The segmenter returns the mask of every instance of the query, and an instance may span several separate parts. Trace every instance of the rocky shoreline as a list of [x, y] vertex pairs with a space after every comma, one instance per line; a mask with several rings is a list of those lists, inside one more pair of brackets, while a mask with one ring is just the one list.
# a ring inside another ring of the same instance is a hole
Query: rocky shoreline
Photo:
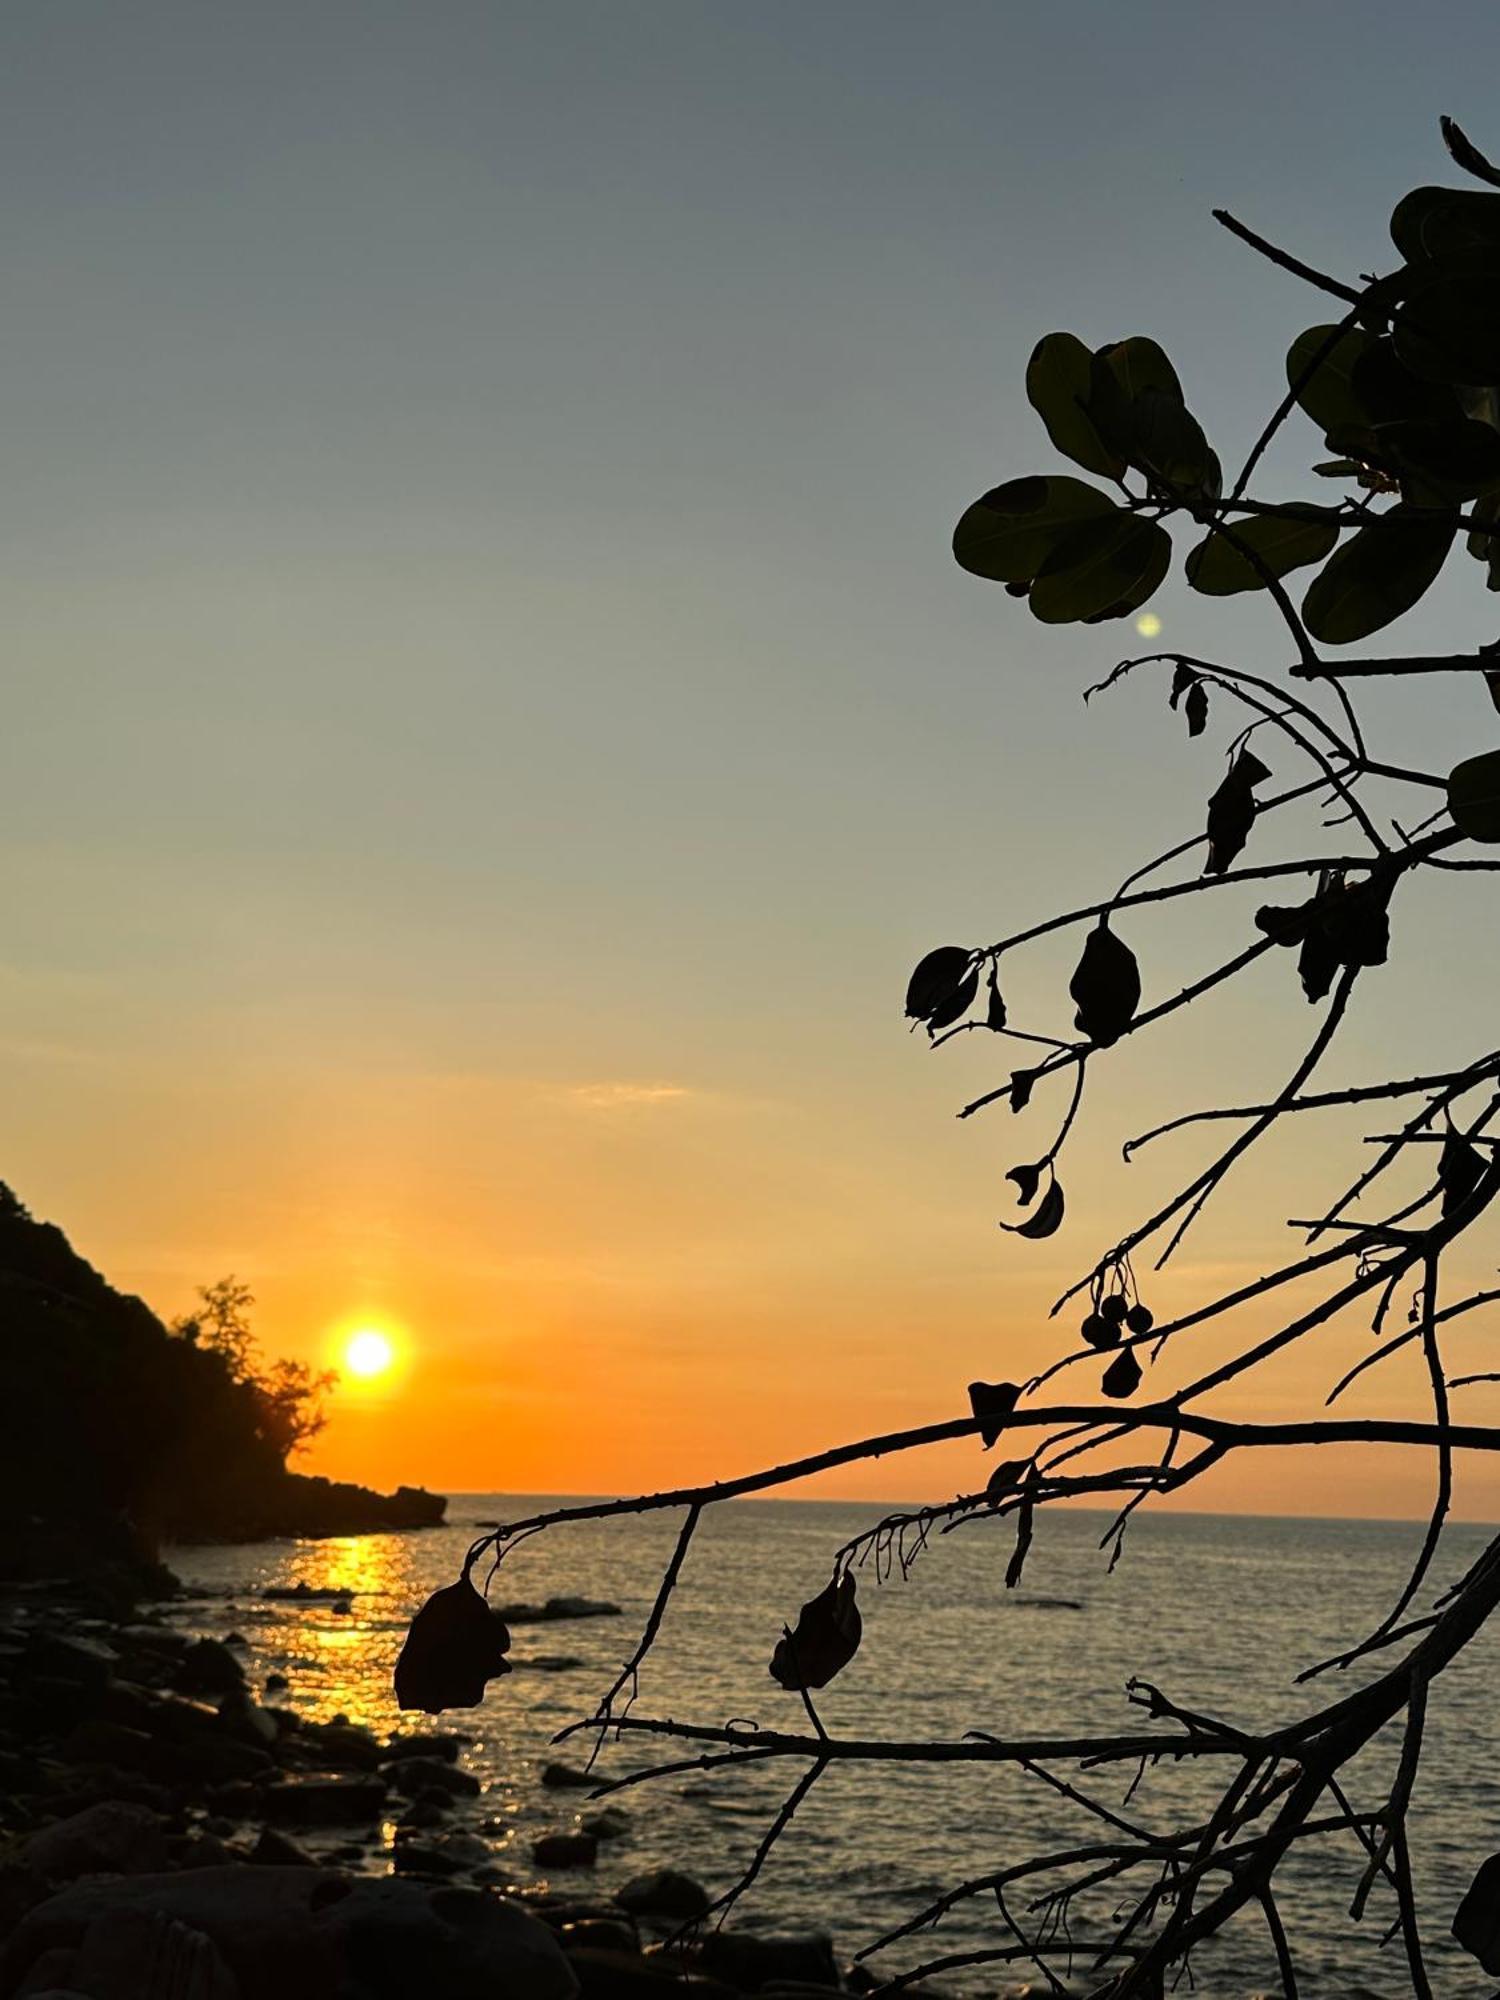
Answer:
[[[827, 1936], [770, 1937], [730, 1927], [681, 1943], [673, 1934], [708, 1907], [708, 1893], [691, 1875], [664, 1868], [633, 1876], [609, 1896], [589, 1895], [586, 1878], [603, 1844], [630, 1840], [630, 1811], [582, 1798], [594, 1781], [574, 1766], [547, 1764], [540, 1777], [559, 1802], [556, 1829], [534, 1840], [524, 1877], [491, 1844], [508, 1822], [487, 1813], [479, 1779], [465, 1767], [462, 1732], [415, 1728], [384, 1739], [341, 1717], [320, 1724], [254, 1692], [243, 1639], [191, 1635], [170, 1622], [161, 1602], [136, 1610], [86, 1585], [54, 1577], [7, 1589], [0, 1610], [0, 1995], [122, 2000], [470, 2000], [645, 2000], [669, 1990], [712, 2000], [759, 1993], [772, 2000], [867, 1989], [875, 1980], [841, 1965]], [[539, 1620], [606, 1615], [616, 1607], [573, 1599], [522, 1608]]]

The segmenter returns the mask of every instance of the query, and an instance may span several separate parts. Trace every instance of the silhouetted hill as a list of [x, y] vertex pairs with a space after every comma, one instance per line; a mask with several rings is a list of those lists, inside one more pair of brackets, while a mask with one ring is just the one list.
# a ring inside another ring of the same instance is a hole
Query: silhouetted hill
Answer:
[[81, 1531], [149, 1553], [165, 1540], [249, 1540], [280, 1534], [324, 1535], [434, 1525], [445, 1512], [443, 1498], [405, 1487], [390, 1495], [288, 1472], [277, 1448], [262, 1433], [255, 1393], [234, 1378], [222, 1356], [171, 1333], [140, 1299], [117, 1292], [73, 1249], [59, 1227], [36, 1221], [0, 1183], [0, 1349], [4, 1369], [0, 1409], [0, 1514], [7, 1538], [75, 1541]]

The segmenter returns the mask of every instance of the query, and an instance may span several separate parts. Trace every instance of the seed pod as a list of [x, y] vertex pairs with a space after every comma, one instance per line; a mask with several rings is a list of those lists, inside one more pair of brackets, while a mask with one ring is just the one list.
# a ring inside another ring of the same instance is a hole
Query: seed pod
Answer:
[[1087, 1344], [1097, 1350], [1104, 1350], [1117, 1346], [1121, 1336], [1118, 1322], [1110, 1319], [1101, 1313], [1091, 1313], [1082, 1321], [1081, 1336]]
[[1142, 1378], [1141, 1366], [1132, 1348], [1124, 1348], [1116, 1356], [1105, 1372], [1102, 1382], [1103, 1394], [1115, 1399], [1125, 1399], [1135, 1392]]
[[795, 1630], [777, 1642], [770, 1665], [770, 1676], [788, 1690], [820, 1688], [828, 1684], [855, 1657], [862, 1635], [862, 1622], [856, 1601], [855, 1578], [846, 1571], [832, 1580], [825, 1590], [802, 1607]]
[[1014, 1410], [1020, 1394], [1020, 1386], [1010, 1382], [994, 1384], [976, 1381], [969, 1384], [968, 1391], [972, 1414], [981, 1421], [981, 1438], [985, 1449], [991, 1448], [1005, 1426], [1005, 1420]]
[[1105, 1296], [1099, 1307], [1100, 1314], [1108, 1321], [1116, 1325], [1126, 1319], [1128, 1307], [1126, 1297], [1121, 1291]]
[[1154, 1316], [1150, 1309], [1140, 1302], [1128, 1308], [1124, 1316], [1125, 1324], [1131, 1333], [1142, 1335], [1149, 1333], [1154, 1325]]
[[465, 1576], [430, 1597], [413, 1619], [395, 1669], [394, 1684], [399, 1708], [438, 1713], [450, 1708], [475, 1707], [482, 1702], [487, 1681], [508, 1671], [509, 1631]]

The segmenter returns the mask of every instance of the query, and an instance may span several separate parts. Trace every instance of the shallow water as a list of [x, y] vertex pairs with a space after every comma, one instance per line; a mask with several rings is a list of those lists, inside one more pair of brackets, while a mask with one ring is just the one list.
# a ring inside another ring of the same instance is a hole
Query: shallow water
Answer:
[[[1138, 1673], [1178, 1700], [1250, 1726], [1307, 1712], [1341, 1688], [1292, 1689], [1293, 1673], [1375, 1625], [1391, 1603], [1421, 1533], [1415, 1525], [1175, 1515], [1139, 1519], [1113, 1576], [1096, 1545], [1105, 1516], [1075, 1512], [1042, 1518], [1021, 1592], [1003, 1591], [1010, 1528], [986, 1523], [933, 1542], [904, 1582], [861, 1577], [865, 1642], [854, 1664], [818, 1701], [833, 1735], [1099, 1734], [1134, 1726], [1124, 1683]], [[797, 1816], [734, 1920], [764, 1928], [827, 1928], [848, 1954], [956, 1883], [1037, 1852], [1109, 1835], [1034, 1777], [994, 1766], [833, 1765]], [[390, 1675], [409, 1615], [431, 1589], [454, 1578], [480, 1521], [521, 1518], [549, 1504], [533, 1496], [457, 1496], [448, 1528], [421, 1534], [169, 1551], [183, 1582], [232, 1595], [232, 1605], [184, 1605], [183, 1623], [248, 1637], [253, 1676], [285, 1672], [293, 1705], [312, 1717], [343, 1713], [383, 1731], [398, 1726]], [[615, 1599], [625, 1617], [518, 1626], [512, 1675], [492, 1685], [484, 1708], [445, 1718], [475, 1735], [465, 1761], [482, 1778], [498, 1859], [531, 1880], [530, 1841], [573, 1820], [586, 1795], [542, 1789], [539, 1769], [553, 1757], [581, 1762], [579, 1746], [553, 1750], [550, 1736], [590, 1708], [633, 1648], [681, 1518], [666, 1514], [559, 1529], [527, 1540], [507, 1561], [492, 1591], [495, 1602], [570, 1593]], [[700, 1528], [660, 1639], [644, 1670], [636, 1713], [719, 1724], [737, 1716], [800, 1731], [801, 1703], [768, 1680], [767, 1661], [783, 1624], [826, 1581], [831, 1551], [881, 1514], [875, 1504], [739, 1502], [712, 1509]], [[1479, 1860], [1500, 1846], [1500, 1780], [1493, 1767], [1500, 1657], [1494, 1634], [1482, 1636], [1435, 1690], [1411, 1826], [1431, 1969], [1444, 2000], [1477, 2000], [1494, 1986], [1446, 1937], [1451, 1915]], [[783, 1762], [672, 1777], [621, 1794], [632, 1821], [628, 1839], [601, 1847], [598, 1870], [557, 1879], [584, 1894], [659, 1863], [684, 1867], [716, 1891], [734, 1881], [801, 1767]], [[1378, 1946], [1394, 1911], [1379, 1889], [1358, 1931], [1346, 1917], [1361, 1859], [1350, 1834], [1306, 1847], [1285, 1873], [1282, 1905], [1305, 1993], [1411, 1990], [1400, 1945]], [[1263, 1922], [1246, 1918], [1193, 1963], [1200, 1996], [1228, 2000], [1278, 1988]], [[935, 1955], [1006, 1943], [993, 1898], [981, 1895], [875, 1961], [891, 1973]], [[1148, 1774], [1128, 1812], [1164, 1832], [1204, 1805], [1207, 1774], [1188, 1768]], [[260, 1590], [299, 1581], [352, 1592], [352, 1611], [263, 1601]], [[1444, 1538], [1438, 1581], [1452, 1581], [1492, 1532], [1461, 1525]], [[1358, 1807], [1378, 1805], [1390, 1746], [1380, 1745], [1350, 1778]], [[597, 1769], [610, 1778], [655, 1761], [641, 1737], [607, 1745]], [[1081, 1778], [1097, 1798], [1118, 1808], [1135, 1766]], [[1026, 1966], [945, 1981], [953, 1992], [986, 1994], [1025, 1974]], [[1080, 1905], [1073, 1929], [1086, 1940], [1108, 1909]], [[577, 1658], [560, 1672], [527, 1666], [539, 1656]]]

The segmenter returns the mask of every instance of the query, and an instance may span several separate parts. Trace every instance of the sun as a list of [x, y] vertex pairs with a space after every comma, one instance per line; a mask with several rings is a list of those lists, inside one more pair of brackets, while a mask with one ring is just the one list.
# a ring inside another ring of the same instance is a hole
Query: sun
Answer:
[[378, 1328], [364, 1327], [352, 1333], [345, 1344], [343, 1355], [343, 1364], [353, 1376], [368, 1380], [384, 1374], [391, 1366], [394, 1359], [394, 1349], [390, 1337]]

